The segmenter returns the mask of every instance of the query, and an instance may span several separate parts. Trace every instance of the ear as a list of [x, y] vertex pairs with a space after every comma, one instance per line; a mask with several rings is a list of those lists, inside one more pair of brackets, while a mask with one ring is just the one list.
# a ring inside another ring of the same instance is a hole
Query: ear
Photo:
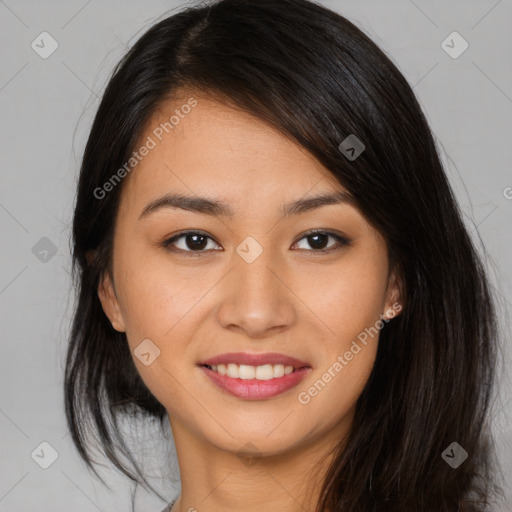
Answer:
[[402, 301], [403, 299], [401, 292], [401, 284], [396, 272], [392, 271], [388, 280], [388, 285], [386, 297], [385, 308], [383, 315], [385, 319], [391, 319], [395, 317], [402, 311], [403, 307]]
[[98, 295], [104, 311], [106, 315], [109, 319], [114, 329], [120, 332], [125, 332], [125, 325], [114, 287], [108, 272], [107, 271], [100, 281], [98, 288]]

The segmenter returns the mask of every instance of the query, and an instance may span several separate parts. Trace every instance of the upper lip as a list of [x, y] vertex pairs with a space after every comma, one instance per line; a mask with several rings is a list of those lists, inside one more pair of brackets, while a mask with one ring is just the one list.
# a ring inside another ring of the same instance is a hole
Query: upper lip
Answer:
[[292, 366], [296, 369], [310, 366], [309, 364], [296, 358], [278, 353], [262, 353], [258, 354], [248, 353], [226, 353], [208, 359], [199, 364], [202, 365], [208, 365], [231, 364], [255, 366], [259, 366], [267, 364], [282, 364], [285, 366]]

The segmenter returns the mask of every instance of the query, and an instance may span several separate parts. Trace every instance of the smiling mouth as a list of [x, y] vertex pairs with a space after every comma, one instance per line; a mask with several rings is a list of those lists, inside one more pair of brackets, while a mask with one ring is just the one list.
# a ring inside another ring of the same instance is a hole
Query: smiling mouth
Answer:
[[[296, 368], [290, 365], [276, 364], [266, 364], [257, 366], [247, 365], [239, 365], [230, 363], [228, 364], [224, 364], [210, 365], [206, 364], [200, 365], [223, 376], [245, 380], [255, 379], [264, 381], [283, 377], [297, 371], [302, 368]], [[307, 366], [302, 367], [307, 369]]]

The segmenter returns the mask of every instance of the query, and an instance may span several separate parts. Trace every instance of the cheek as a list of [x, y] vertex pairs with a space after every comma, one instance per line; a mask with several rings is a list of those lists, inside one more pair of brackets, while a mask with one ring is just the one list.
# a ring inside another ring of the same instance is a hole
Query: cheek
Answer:
[[350, 273], [350, 277], [345, 280], [340, 279], [337, 286], [331, 281], [332, 285], [327, 294], [322, 298], [323, 304], [319, 310], [322, 322], [330, 328], [323, 328], [324, 335], [320, 339], [322, 353], [320, 365], [316, 368], [314, 377], [298, 390], [297, 400], [304, 408], [305, 422], [316, 416], [322, 417], [323, 428], [333, 426], [342, 419], [349, 421], [353, 410], [367, 382], [373, 368], [377, 352], [379, 335], [380, 330], [375, 327], [381, 325], [379, 321], [382, 310], [382, 287], [375, 284], [380, 282], [375, 275]]
[[330, 349], [347, 350], [353, 340], [366, 329], [374, 326], [384, 312], [387, 275], [387, 268], [378, 259], [376, 253], [366, 259], [355, 253], [343, 261], [343, 264], [335, 267], [332, 272], [317, 275], [312, 287], [313, 281], [309, 282], [310, 290], [307, 296], [307, 303], [318, 316], [322, 323], [328, 327]]
[[[315, 379], [310, 382], [308, 387], [299, 389], [297, 395], [298, 406], [303, 418], [304, 425], [309, 424], [313, 421], [315, 430], [321, 431], [325, 429], [329, 430], [342, 422], [349, 428], [358, 399], [361, 395], [371, 373], [375, 359], [377, 344], [365, 347], [361, 346], [361, 351], [353, 356], [352, 360], [343, 363], [334, 356], [324, 368], [319, 369]], [[321, 424], [317, 424], [316, 418], [321, 418]], [[343, 358], [344, 352], [339, 355]]]
[[311, 411], [316, 409], [326, 416], [326, 421], [335, 421], [352, 409], [364, 388], [373, 368], [377, 352], [380, 329], [383, 324], [379, 317], [384, 311], [387, 271], [386, 262], [379, 258], [380, 253], [368, 251], [369, 257], [365, 258], [359, 254], [344, 260], [344, 265], [338, 267], [329, 275], [324, 276], [316, 285], [317, 293], [308, 297], [308, 302], [324, 324], [321, 342], [323, 351], [322, 360], [315, 377], [309, 384], [310, 388], [300, 388], [305, 393], [298, 401]]
[[128, 252], [120, 242], [118, 249], [115, 272], [119, 290], [119, 300], [127, 332], [134, 338], [164, 339], [169, 333], [186, 315], [192, 311], [199, 298], [205, 295], [211, 285], [204, 272], [197, 268], [173, 265], [170, 259], [166, 257], [164, 250], [153, 250]]
[[[119, 302], [125, 325], [128, 344], [135, 364], [142, 379], [148, 388], [159, 401], [168, 407], [169, 397], [172, 397], [172, 405], [178, 409], [187, 407], [187, 397], [179, 383], [185, 380], [188, 375], [191, 358], [188, 340], [192, 337], [195, 324], [190, 322], [198, 298], [205, 294], [208, 289], [207, 284], [202, 280], [192, 281], [185, 276], [183, 271], [166, 264], [159, 258], [145, 256], [135, 253], [126, 253], [116, 260], [116, 281], [119, 292]], [[136, 356], [142, 352], [138, 347], [144, 342], [148, 348], [143, 352], [150, 352], [151, 364], [147, 365]], [[119, 245], [120, 254], [123, 248]]]

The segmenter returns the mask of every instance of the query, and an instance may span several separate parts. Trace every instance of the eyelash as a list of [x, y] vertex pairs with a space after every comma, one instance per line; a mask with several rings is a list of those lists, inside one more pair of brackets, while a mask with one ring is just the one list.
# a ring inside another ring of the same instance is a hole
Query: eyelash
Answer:
[[[170, 252], [179, 253], [187, 257], [196, 257], [201, 256], [201, 253], [206, 253], [206, 250], [184, 250], [171, 247], [172, 244], [178, 240], [188, 235], [200, 235], [212, 240], [214, 239], [202, 231], [184, 231], [163, 242], [163, 246]], [[323, 235], [332, 236], [337, 241], [338, 245], [327, 249], [311, 249], [309, 252], [325, 254], [338, 250], [346, 246], [350, 245], [351, 241], [345, 237], [329, 231], [314, 230], [304, 234], [295, 244], [306, 238], [317, 235]], [[308, 249], [300, 249], [304, 251]]]

